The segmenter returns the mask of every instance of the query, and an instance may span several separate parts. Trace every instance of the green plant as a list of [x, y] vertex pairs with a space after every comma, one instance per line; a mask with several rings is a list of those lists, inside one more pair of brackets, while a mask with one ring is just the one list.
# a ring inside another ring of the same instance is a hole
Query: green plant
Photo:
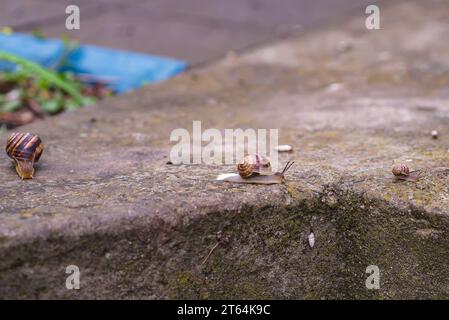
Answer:
[[18, 65], [13, 71], [0, 72], [0, 124], [6, 124], [7, 128], [13, 128], [31, 122], [36, 118], [41, 118], [47, 115], [53, 115], [63, 111], [77, 109], [83, 106], [96, 103], [100, 99], [112, 95], [112, 91], [108, 88], [107, 83], [93, 77], [87, 80], [90, 82], [83, 83], [83, 78], [68, 71], [62, 72], [56, 71], [67, 64], [67, 58], [72, 51], [77, 48], [78, 44], [68, 39], [64, 39], [64, 52], [58, 60], [48, 68], [39, 65], [33, 62], [0, 50], [0, 59]]
[[0, 128], [0, 139], [6, 131], [6, 125], [3, 124]]
[[35, 63], [20, 57], [8, 53], [0, 50], [0, 60], [4, 60], [18, 65], [22, 68], [19, 72], [19, 77], [26, 75], [30, 76], [31, 75], [37, 77], [40, 82], [40, 86], [53, 86], [62, 90], [71, 96], [77, 105], [81, 106], [85, 104], [84, 98], [79, 90], [76, 86], [65, 79], [55, 72], [45, 68]]

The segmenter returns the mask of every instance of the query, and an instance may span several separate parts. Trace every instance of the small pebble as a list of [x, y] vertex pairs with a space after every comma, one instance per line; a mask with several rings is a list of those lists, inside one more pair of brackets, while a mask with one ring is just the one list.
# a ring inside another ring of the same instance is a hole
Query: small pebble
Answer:
[[308, 242], [310, 247], [313, 248], [315, 244], [315, 237], [313, 232], [311, 232], [308, 237]]
[[340, 40], [336, 45], [336, 50], [339, 52], [347, 52], [353, 49], [353, 45], [349, 42], [344, 40]]
[[218, 104], [216, 103], [218, 103], [216, 99], [212, 98], [208, 98], [207, 100], [207, 104], [210, 105], [214, 106]]
[[333, 83], [329, 85], [326, 89], [327, 92], [332, 92], [330, 93], [337, 92], [343, 89], [343, 84], [339, 83]]
[[293, 150], [293, 148], [289, 145], [280, 145], [276, 147], [276, 150], [279, 152], [288, 152]]
[[391, 59], [392, 57], [391, 53], [387, 51], [385, 51], [381, 52], [378, 56], [378, 59], [381, 61], [387, 61]]

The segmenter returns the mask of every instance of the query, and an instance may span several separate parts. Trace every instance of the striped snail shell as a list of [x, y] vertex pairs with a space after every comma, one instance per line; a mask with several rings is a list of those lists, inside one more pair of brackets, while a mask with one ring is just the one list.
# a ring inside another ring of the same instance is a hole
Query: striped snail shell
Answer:
[[15, 165], [16, 170], [21, 179], [32, 179], [34, 174], [34, 163], [38, 161], [43, 151], [44, 147], [41, 140], [37, 135], [30, 133], [12, 133], [7, 141], [6, 150], [7, 155], [12, 159]]
[[281, 184], [285, 182], [285, 174], [291, 167], [294, 163], [294, 161], [288, 161], [282, 171], [273, 173], [271, 169], [270, 161], [266, 157], [262, 157], [259, 155], [251, 155], [245, 157], [238, 165], [239, 175], [233, 175], [227, 176], [225, 175], [224, 179], [219, 176], [219, 180], [223, 180], [227, 182], [236, 183], [255, 184], [266, 185], [277, 184]]
[[398, 176], [409, 176], [410, 172], [409, 167], [405, 164], [397, 164], [399, 165], [395, 165], [392, 167], [392, 171], [393, 175]]
[[238, 164], [237, 168], [238, 168], [239, 175], [243, 178], [247, 178], [251, 177], [255, 175], [267, 175], [272, 173], [270, 161], [267, 157], [256, 154], [248, 155], [243, 158]]

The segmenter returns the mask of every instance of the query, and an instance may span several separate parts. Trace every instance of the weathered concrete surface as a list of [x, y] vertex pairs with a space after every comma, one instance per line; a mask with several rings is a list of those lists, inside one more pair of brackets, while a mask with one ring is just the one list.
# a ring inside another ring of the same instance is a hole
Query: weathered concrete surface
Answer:
[[[362, 15], [339, 25], [274, 45], [186, 74], [166, 83], [106, 101], [97, 106], [64, 115], [23, 128], [40, 134], [47, 146], [35, 180], [19, 181], [5, 154], [0, 154], [0, 297], [7, 298], [379, 298], [449, 298], [449, 181], [449, 131], [449, 44], [443, 40], [449, 30], [449, 6], [447, 1], [409, 2], [382, 8], [382, 31], [367, 31]], [[204, 128], [280, 128], [280, 142], [292, 145], [296, 152], [281, 157], [281, 161], [296, 160], [285, 185], [261, 186], [223, 184], [214, 180], [217, 174], [234, 170], [227, 166], [175, 166], [166, 164], [170, 148], [169, 135], [174, 128], [191, 128], [193, 120], [201, 120]], [[393, 161], [408, 161], [412, 169], [423, 169], [423, 178], [417, 183], [397, 183], [391, 179], [389, 171]], [[65, 267], [71, 263], [81, 268], [81, 290], [65, 289]], [[367, 265], [378, 265], [381, 272], [381, 290], [368, 291], [365, 287]], [[306, 239], [312, 227], [317, 241], [312, 251]], [[204, 259], [217, 242], [218, 231], [223, 239], [204, 264]], [[437, 129], [441, 136], [434, 141], [428, 133]]]
[[[57, 38], [64, 34], [74, 40], [87, 43], [153, 54], [168, 56], [185, 60], [192, 64], [202, 63], [220, 57], [229, 50], [236, 50], [281, 36], [291, 35], [309, 29], [313, 26], [356, 9], [363, 13], [363, 6], [380, 2], [372, 0], [279, 0], [275, 2], [268, 0], [232, 0], [220, 1], [198, 0], [153, 0], [149, 1], [135, 0], [61, 0], [56, 2], [52, 0], [16, 0], [3, 2], [0, 12], [0, 27], [9, 26], [19, 32], [30, 32], [37, 29], [47, 36]], [[81, 28], [77, 30], [66, 30], [65, 23], [67, 16], [64, 9], [69, 5], [78, 5], [81, 13]]]

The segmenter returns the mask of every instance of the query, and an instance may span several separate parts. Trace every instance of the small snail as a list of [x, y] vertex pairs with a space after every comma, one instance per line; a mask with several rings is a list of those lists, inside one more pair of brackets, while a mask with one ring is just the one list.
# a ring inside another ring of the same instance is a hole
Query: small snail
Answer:
[[15, 165], [16, 170], [21, 179], [32, 179], [34, 174], [34, 163], [38, 161], [43, 151], [44, 147], [41, 140], [37, 135], [30, 133], [12, 133], [8, 139], [6, 147], [6, 152], [10, 158], [12, 158]]
[[414, 181], [418, 181], [420, 177], [420, 173], [418, 170], [414, 171], [410, 171], [409, 167], [405, 164], [397, 164], [392, 167], [392, 172], [395, 177], [400, 180]]
[[392, 167], [392, 171], [393, 175], [398, 176], [409, 176], [410, 172], [409, 168], [408, 167], [406, 164], [397, 164], [399, 165], [395, 165]]
[[264, 175], [272, 173], [270, 161], [267, 157], [262, 156], [258, 154], [253, 155], [248, 155], [243, 158], [238, 164], [237, 168], [238, 168], [239, 175], [243, 178], [248, 178], [255, 175]]
[[281, 172], [273, 173], [271, 169], [271, 164], [268, 158], [257, 154], [249, 155], [244, 157], [237, 167], [238, 169], [239, 175], [235, 175], [227, 177], [223, 180], [227, 182], [239, 183], [258, 184], [277, 184], [284, 183], [285, 179], [284, 175], [286, 171], [290, 169], [294, 162], [293, 161], [289, 161]]

